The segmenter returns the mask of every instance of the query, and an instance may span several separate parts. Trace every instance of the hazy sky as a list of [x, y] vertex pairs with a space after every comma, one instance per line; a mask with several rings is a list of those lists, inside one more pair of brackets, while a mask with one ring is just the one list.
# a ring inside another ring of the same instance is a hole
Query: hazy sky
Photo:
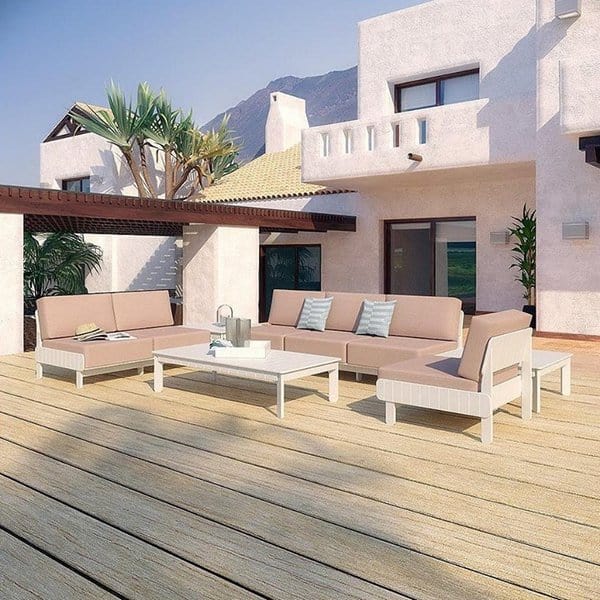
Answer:
[[0, 183], [38, 186], [39, 182], [39, 144], [76, 100], [105, 105], [105, 88], [111, 77], [130, 94], [140, 81], [147, 81], [156, 88], [164, 87], [176, 105], [186, 109], [193, 108], [197, 123], [201, 124], [264, 86], [271, 80], [284, 75], [308, 76], [349, 67], [357, 63], [357, 21], [415, 4], [421, 0], [100, 0], [0, 0], [0, 74], [0, 129], [3, 141], [0, 151]]

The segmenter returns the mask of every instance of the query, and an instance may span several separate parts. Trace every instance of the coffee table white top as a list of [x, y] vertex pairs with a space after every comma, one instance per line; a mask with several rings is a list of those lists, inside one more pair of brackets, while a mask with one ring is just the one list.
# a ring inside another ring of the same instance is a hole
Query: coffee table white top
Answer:
[[241, 371], [280, 375], [321, 366], [332, 365], [339, 363], [340, 359], [334, 357], [308, 354], [277, 350], [271, 350], [266, 358], [215, 358], [213, 354], [208, 354], [210, 344], [200, 344], [182, 347], [166, 349], [152, 352], [162, 362], [169, 363], [171, 359], [176, 362], [183, 361], [194, 364], [235, 369]]
[[532, 369], [538, 370], [542, 370], [565, 361], [571, 358], [573, 354], [552, 351], [534, 350], [532, 352]]

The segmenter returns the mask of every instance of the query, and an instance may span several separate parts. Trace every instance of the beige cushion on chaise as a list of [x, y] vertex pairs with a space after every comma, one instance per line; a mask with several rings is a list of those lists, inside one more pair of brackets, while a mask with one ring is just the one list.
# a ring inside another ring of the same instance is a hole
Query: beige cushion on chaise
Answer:
[[277, 350], [284, 350], [284, 340], [286, 336], [296, 333], [298, 331], [294, 326], [273, 325], [266, 323], [251, 328], [251, 339], [271, 342], [271, 348]]
[[168, 326], [164, 327], [159, 327], [133, 330], [129, 330], [130, 334], [139, 339], [150, 339], [153, 343], [153, 350], [160, 350], [168, 348], [178, 347], [206, 343], [210, 342], [210, 333], [205, 330], [196, 329], [183, 326]]

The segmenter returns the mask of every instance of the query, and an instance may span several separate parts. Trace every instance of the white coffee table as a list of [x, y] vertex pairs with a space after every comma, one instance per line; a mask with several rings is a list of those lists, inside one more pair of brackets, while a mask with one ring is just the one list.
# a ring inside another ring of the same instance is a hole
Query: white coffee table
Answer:
[[339, 358], [275, 350], [271, 350], [267, 358], [261, 359], [254, 358], [242, 359], [215, 358], [209, 351], [208, 343], [190, 346], [154, 351], [154, 392], [163, 391], [163, 365], [168, 364], [209, 371], [215, 374], [225, 374], [244, 378], [275, 382], [277, 386], [277, 417], [284, 418], [285, 382], [321, 373], [328, 373], [329, 383], [328, 401], [336, 403], [338, 396]]
[[558, 369], [561, 369], [561, 376], [560, 391], [562, 395], [568, 396], [571, 392], [571, 362], [572, 354], [551, 351], [533, 350], [532, 355], [533, 398], [533, 410], [540, 413], [541, 407], [541, 378], [545, 375]]

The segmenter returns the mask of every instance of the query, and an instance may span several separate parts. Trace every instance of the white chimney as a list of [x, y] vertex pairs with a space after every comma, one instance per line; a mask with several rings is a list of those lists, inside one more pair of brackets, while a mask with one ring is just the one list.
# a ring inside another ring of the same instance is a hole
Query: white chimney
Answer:
[[301, 142], [301, 131], [309, 126], [306, 114], [305, 100], [280, 92], [273, 92], [270, 97], [270, 106], [265, 129], [265, 154], [283, 151]]

